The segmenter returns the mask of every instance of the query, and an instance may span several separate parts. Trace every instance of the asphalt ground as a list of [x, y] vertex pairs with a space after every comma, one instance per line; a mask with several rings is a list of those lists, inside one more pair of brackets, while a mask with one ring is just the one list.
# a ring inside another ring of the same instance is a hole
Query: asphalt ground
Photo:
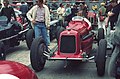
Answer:
[[[103, 77], [99, 77], [97, 74], [97, 72], [96, 65], [94, 61], [86, 62], [73, 62], [71, 61], [66, 63], [68, 64], [66, 68], [64, 68], [65, 64], [65, 62], [63, 61], [47, 61], [45, 65], [45, 67], [42, 71], [38, 72], [35, 72], [37, 75], [39, 79], [115, 79], [113, 78], [108, 76], [107, 71], [108, 64], [110, 57], [108, 57], [106, 63], [106, 71], [104, 76]], [[33, 70], [30, 63], [30, 52], [27, 47], [25, 41], [23, 41], [19, 46], [12, 48], [7, 51], [7, 60], [15, 61], [23, 64], [26, 65]], [[51, 48], [52, 47], [57, 44], [55, 42], [54, 40], [51, 44]], [[110, 51], [110, 50], [108, 50], [107, 52], [109, 55]], [[95, 45], [94, 47], [96, 47]]]

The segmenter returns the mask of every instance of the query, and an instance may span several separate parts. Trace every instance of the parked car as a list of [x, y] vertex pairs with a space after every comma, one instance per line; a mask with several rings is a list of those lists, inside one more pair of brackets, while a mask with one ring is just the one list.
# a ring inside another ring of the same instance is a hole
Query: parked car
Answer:
[[28, 67], [20, 63], [12, 61], [0, 61], [0, 79], [38, 79], [37, 75], [34, 73], [36, 72], [34, 72]]
[[97, 72], [99, 76], [103, 76], [105, 72], [105, 68], [106, 54], [106, 46], [107, 48], [106, 40], [102, 37], [104, 37], [104, 31], [101, 27], [98, 31], [98, 44], [99, 42], [98, 51], [97, 50], [96, 55], [91, 56], [92, 47], [94, 42], [93, 43], [95, 35], [92, 31], [91, 24], [87, 19], [79, 16], [74, 16], [76, 17], [73, 17], [72, 21], [69, 22], [68, 27], [67, 25], [65, 30], [63, 27], [61, 27], [59, 28], [56, 33], [57, 40], [58, 46], [54, 47], [54, 50], [48, 50], [51, 49], [47, 47], [45, 42], [43, 38], [35, 38], [32, 43], [30, 53], [30, 59], [32, 67], [35, 71], [41, 71], [44, 67], [47, 59], [48, 60], [62, 60], [66, 61], [65, 63], [70, 60], [75, 61], [79, 61], [79, 64], [82, 61], [88, 61], [95, 58], [96, 65], [97, 69]]
[[[23, 29], [24, 29], [28, 28], [27, 25], [29, 24], [30, 25], [30, 22], [25, 19], [26, 18], [22, 16], [22, 12], [14, 8], [15, 14], [17, 19], [17, 23], [18, 22], [23, 25]], [[30, 28], [32, 27], [29, 27], [29, 29]], [[12, 20], [14, 20], [13, 18]]]
[[22, 21], [22, 15], [21, 17], [22, 12], [14, 8], [15, 14], [18, 22], [22, 24], [23, 24]]
[[[10, 48], [11, 47], [17, 46], [21, 43], [19, 42], [25, 40], [25, 36], [26, 32], [30, 29], [29, 28], [25, 29], [23, 28], [24, 26], [20, 23], [16, 21], [12, 21], [8, 23], [7, 22], [7, 17], [5, 16], [0, 16], [0, 60], [5, 60], [6, 56], [6, 50]], [[29, 26], [29, 24], [26, 24], [26, 26]]]

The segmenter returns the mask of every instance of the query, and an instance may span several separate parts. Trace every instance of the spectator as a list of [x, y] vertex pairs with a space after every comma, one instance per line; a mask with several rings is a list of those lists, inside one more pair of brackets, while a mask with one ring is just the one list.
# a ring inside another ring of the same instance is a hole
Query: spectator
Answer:
[[8, 19], [7, 23], [8, 22], [10, 22], [12, 18], [13, 15], [14, 19], [15, 20], [16, 20], [16, 16], [13, 8], [9, 6], [9, 1], [7, 0], [5, 0], [3, 1], [4, 7], [1, 9], [0, 16], [6, 16]]
[[72, 17], [76, 16], [78, 12], [77, 6], [75, 5], [74, 4], [72, 9], [71, 7], [71, 20], [72, 18]]
[[101, 15], [106, 16], [106, 11], [105, 4], [106, 3], [102, 2], [100, 7], [99, 10], [99, 17]]
[[106, 3], [102, 2], [100, 7], [98, 11], [98, 28], [103, 28], [104, 29], [104, 33], [106, 36], [106, 29], [105, 24], [106, 12], [105, 4]]
[[57, 10], [58, 8], [58, 6], [55, 1], [54, 3], [53, 1], [51, 9], [53, 10]]
[[87, 6], [84, 1], [82, 4], [82, 14], [86, 19], [87, 17], [87, 13], [88, 9], [87, 11]]
[[20, 10], [22, 13], [22, 15], [24, 19], [23, 20], [23, 24], [25, 21], [25, 19], [28, 20], [26, 14], [28, 10], [28, 5], [24, 3], [26, 2], [22, 1], [21, 3]]
[[97, 13], [98, 9], [98, 8], [97, 4], [93, 5], [92, 4], [92, 8], [93, 12]]
[[67, 4], [66, 7], [65, 12], [65, 16], [64, 14], [65, 18], [65, 21], [70, 22], [71, 19], [70, 18], [71, 11], [70, 4]]
[[48, 7], [50, 11], [50, 4], [46, 1], [48, 0], [45, 0], [44, 3], [44, 4], [48, 6]]
[[111, 28], [111, 30], [114, 30], [114, 27], [118, 19], [119, 12], [120, 4], [117, 3], [117, 0], [112, 0], [111, 3], [112, 7], [113, 6], [112, 10], [108, 12], [109, 19]]
[[51, 28], [50, 27], [50, 14], [49, 9], [45, 4], [44, 6], [44, 1], [42, 0], [38, 0], [38, 4], [33, 6], [27, 13], [28, 20], [29, 19], [32, 23], [32, 24], [34, 27], [35, 34], [35, 38], [40, 37], [38, 36], [42, 36], [44, 39], [46, 43], [46, 45], [49, 45], [49, 41], [47, 35], [47, 29]]
[[58, 9], [57, 10], [58, 17], [60, 21], [61, 26], [63, 26], [64, 21], [64, 17], [63, 17], [65, 10], [65, 9], [62, 3], [61, 3]]
[[109, 3], [106, 3], [106, 12], [107, 14], [110, 10], [111, 12], [112, 7], [113, 8], [111, 4], [111, 2], [107, 2]]
[[83, 11], [81, 9], [79, 12], [78, 10], [77, 16], [82, 16], [83, 18]]

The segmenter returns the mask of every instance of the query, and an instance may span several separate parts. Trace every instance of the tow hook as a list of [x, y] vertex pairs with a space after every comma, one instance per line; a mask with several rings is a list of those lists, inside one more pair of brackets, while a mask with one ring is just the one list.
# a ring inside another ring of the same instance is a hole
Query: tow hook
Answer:
[[68, 56], [65, 61], [64, 69], [65, 68], [67, 67], [67, 60]]

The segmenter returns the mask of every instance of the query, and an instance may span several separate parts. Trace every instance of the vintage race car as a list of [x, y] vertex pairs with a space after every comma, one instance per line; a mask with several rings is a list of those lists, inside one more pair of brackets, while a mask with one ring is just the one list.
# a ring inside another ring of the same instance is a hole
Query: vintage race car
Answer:
[[[26, 21], [28, 20], [24, 17], [23, 18], [22, 12], [14, 8], [15, 14], [17, 19], [17, 23], [18, 22], [23, 25], [23, 29], [29, 28], [27, 27], [29, 26], [27, 26], [29, 22], [30, 21]], [[13, 17], [12, 20], [14, 20]], [[30, 25], [29, 27], [31, 28]]]
[[104, 31], [101, 27], [98, 31], [98, 43], [99, 41], [98, 48], [96, 54], [96, 55], [91, 56], [92, 47], [94, 42], [94, 38], [95, 34], [92, 31], [91, 24], [88, 19], [78, 16], [74, 16], [76, 17], [73, 17], [72, 21], [69, 22], [68, 26], [66, 26], [66, 29], [63, 29], [62, 27], [57, 30], [57, 34], [56, 34], [58, 46], [54, 47], [54, 50], [49, 50], [49, 49], [46, 45], [44, 39], [40, 37], [41, 38], [35, 38], [33, 42], [32, 43], [30, 52], [30, 56], [31, 64], [34, 70], [37, 71], [41, 71], [44, 67], [47, 59], [48, 60], [62, 60], [67, 61], [71, 60], [78, 61], [88, 61], [95, 58], [96, 65], [98, 74], [99, 76], [103, 76], [105, 72], [105, 68], [106, 52], [106, 46], [107, 48], [106, 40], [104, 38]]
[[37, 75], [29, 68], [26, 66], [20, 63], [12, 61], [0, 61], [0, 79], [38, 79]]
[[23, 25], [20, 23], [16, 21], [12, 21], [8, 23], [7, 22], [7, 17], [3, 16], [0, 16], [0, 60], [5, 60], [6, 56], [6, 50], [10, 48], [11, 47], [17, 46], [21, 43], [19, 42], [22, 41], [26, 39], [25, 36], [26, 32], [30, 29], [28, 28], [24, 29], [24, 26], [29, 26], [29, 24], [28, 23]]

